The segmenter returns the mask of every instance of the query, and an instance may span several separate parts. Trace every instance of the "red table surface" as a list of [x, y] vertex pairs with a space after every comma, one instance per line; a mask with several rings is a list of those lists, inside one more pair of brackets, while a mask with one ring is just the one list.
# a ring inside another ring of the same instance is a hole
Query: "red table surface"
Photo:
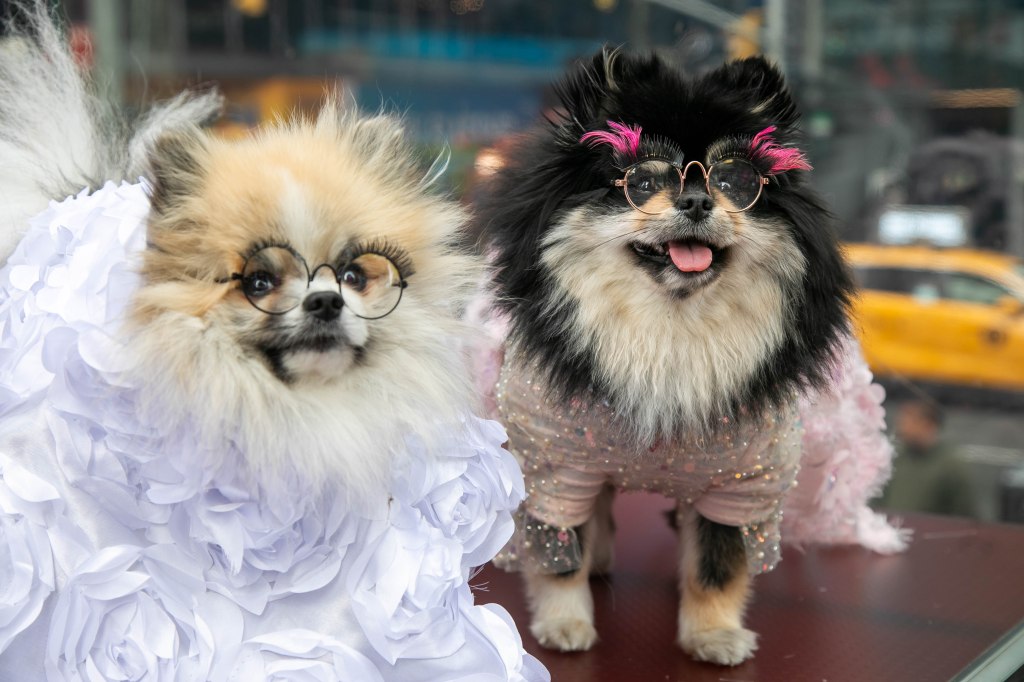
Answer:
[[895, 556], [877, 555], [859, 547], [784, 547], [784, 559], [774, 571], [755, 579], [755, 596], [748, 611], [747, 626], [759, 633], [759, 649], [753, 659], [733, 668], [694, 662], [674, 644], [677, 608], [676, 571], [677, 542], [662, 513], [673, 504], [657, 495], [628, 494], [616, 499], [616, 564], [610, 577], [591, 579], [600, 641], [589, 652], [561, 653], [543, 649], [530, 634], [520, 577], [488, 566], [474, 579], [478, 603], [497, 602], [507, 609], [518, 623], [526, 649], [546, 663], [554, 682], [672, 681], [747, 682], [931, 681], [951, 679], [1024, 618], [1024, 526], [999, 525], [946, 517], [907, 515], [902, 525], [915, 531], [909, 551]]

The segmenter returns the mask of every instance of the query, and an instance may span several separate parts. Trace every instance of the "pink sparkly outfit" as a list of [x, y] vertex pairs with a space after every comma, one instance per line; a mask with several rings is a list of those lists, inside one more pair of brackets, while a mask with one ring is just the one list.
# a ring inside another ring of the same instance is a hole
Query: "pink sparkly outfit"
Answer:
[[[518, 533], [497, 560], [510, 569], [529, 559], [521, 550], [534, 539], [552, 545], [564, 544], [565, 533], [589, 518], [596, 497], [606, 483], [629, 491], [650, 490], [692, 504], [700, 514], [717, 522], [742, 528], [752, 574], [770, 570], [780, 558], [780, 536], [790, 543], [858, 544], [880, 553], [902, 552], [909, 540], [909, 531], [898, 528], [868, 506], [867, 501], [878, 494], [890, 475], [893, 450], [885, 434], [884, 390], [875, 383], [854, 338], [845, 339], [839, 350], [829, 390], [795, 399], [790, 409], [757, 422], [737, 424], [705, 442], [697, 440], [660, 445], [652, 451], [627, 451], [610, 406], [575, 408], [546, 398], [543, 387], [504, 356], [505, 321], [492, 316], [486, 296], [481, 296], [470, 310], [470, 318], [484, 325], [488, 340], [474, 351], [478, 387], [490, 415], [504, 423], [509, 435], [509, 447], [523, 465], [528, 492]], [[540, 570], [552, 570], [551, 555], [540, 558]], [[560, 559], [572, 564], [571, 549]]]
[[523, 465], [528, 496], [523, 510], [531, 517], [558, 528], [573, 528], [589, 519], [600, 492], [608, 483], [620, 490], [656, 492], [692, 505], [705, 518], [744, 530], [750, 569], [754, 574], [771, 569], [780, 558], [779, 530], [781, 503], [799, 471], [801, 433], [795, 408], [758, 420], [726, 425], [715, 437], [662, 444], [648, 450], [631, 449], [613, 410], [607, 405], [573, 407], [547, 397], [544, 386], [527, 372], [507, 363], [503, 366], [496, 396], [498, 413], [509, 435], [509, 446]]

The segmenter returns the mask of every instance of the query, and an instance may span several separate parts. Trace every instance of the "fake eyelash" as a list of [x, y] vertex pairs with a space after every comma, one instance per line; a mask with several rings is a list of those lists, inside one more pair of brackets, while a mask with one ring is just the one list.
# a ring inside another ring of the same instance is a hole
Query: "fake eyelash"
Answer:
[[751, 161], [762, 174], [767, 175], [770, 168], [770, 164], [765, 164], [763, 159], [759, 160], [751, 153], [751, 145], [748, 139], [737, 136], [717, 140], [707, 149], [705, 163], [709, 165], [731, 158], [739, 158]]
[[294, 254], [299, 255], [292, 245], [286, 242], [274, 240], [261, 240], [251, 244], [247, 252], [241, 254], [244, 260], [247, 260], [255, 254], [263, 249], [276, 247], [286, 250]]
[[769, 160], [771, 164], [768, 174], [776, 174], [790, 170], [811, 170], [811, 166], [802, 152], [798, 149], [791, 147], [783, 147], [775, 142], [772, 133], [776, 130], [776, 126], [769, 126], [755, 135], [751, 142], [751, 150], [754, 156], [763, 157]]
[[642, 137], [636, 156], [629, 162], [631, 163], [648, 158], [658, 158], [667, 160], [678, 165], [682, 165], [684, 158], [684, 154], [680, 148], [673, 142], [667, 138], [656, 135], [650, 135]]
[[635, 156], [639, 147], [642, 128], [638, 126], [629, 126], [613, 121], [607, 121], [608, 131], [591, 131], [586, 133], [579, 138], [580, 143], [593, 147], [601, 145], [606, 145], [611, 147], [615, 155], [630, 156]]
[[791, 170], [811, 170], [811, 166], [804, 154], [797, 148], [780, 146], [772, 136], [776, 126], [770, 126], [749, 139], [742, 137], [732, 137], [721, 140], [709, 147], [706, 162], [713, 163], [728, 158], [743, 158], [752, 162], [764, 176], [772, 176]]
[[684, 156], [681, 150], [672, 142], [666, 138], [656, 135], [641, 135], [643, 129], [639, 126], [628, 126], [612, 121], [607, 121], [608, 131], [591, 131], [580, 137], [579, 142], [592, 147], [603, 145], [611, 147], [615, 164], [621, 169], [647, 158], [663, 158], [678, 164], [682, 163]]
[[385, 238], [380, 237], [367, 241], [361, 242], [345, 250], [342, 256], [342, 260], [351, 260], [360, 256], [370, 253], [385, 257], [393, 263], [399, 271], [399, 275], [404, 279], [414, 274], [414, 270], [411, 258], [405, 250]]

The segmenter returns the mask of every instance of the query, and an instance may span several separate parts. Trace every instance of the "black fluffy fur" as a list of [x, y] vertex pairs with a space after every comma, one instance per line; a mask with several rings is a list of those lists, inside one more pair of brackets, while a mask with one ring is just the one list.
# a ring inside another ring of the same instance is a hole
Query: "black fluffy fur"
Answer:
[[746, 567], [746, 553], [741, 531], [737, 528], [719, 524], [698, 515], [697, 527], [699, 554], [698, 581], [704, 588], [721, 590], [737, 576], [742, 574]]
[[[775, 140], [786, 146], [796, 142], [798, 113], [780, 73], [760, 57], [733, 62], [698, 78], [690, 78], [655, 55], [619, 53], [613, 61], [612, 88], [605, 70], [611, 52], [606, 50], [576, 65], [556, 88], [564, 110], [525, 135], [506, 156], [506, 165], [495, 176], [478, 210], [483, 244], [494, 254], [497, 305], [510, 319], [510, 343], [539, 366], [550, 386], [562, 399], [615, 400], [613, 387], [601, 385], [592, 350], [577, 351], [566, 337], [565, 323], [574, 312], [566, 302], [552, 301], [551, 275], [539, 266], [542, 238], [564, 211], [589, 202], [594, 210], [606, 205], [609, 212], [622, 212], [626, 205], [623, 193], [608, 186], [621, 173], [608, 146], [590, 147], [578, 141], [585, 132], [607, 129], [607, 121], [642, 126], [644, 136], [657, 136], [678, 145], [687, 160], [704, 160], [708, 146], [724, 138], [740, 136], [748, 139], [769, 126], [776, 125]], [[824, 385], [837, 342], [847, 331], [852, 281], [840, 253], [829, 212], [806, 182], [806, 172], [794, 170], [775, 176], [751, 211], [754, 218], [779, 218], [792, 227], [792, 237], [807, 260], [803, 290], [794, 292], [794, 317], [783, 345], [765, 359], [736, 395], [722, 397], [729, 412], [757, 413], [790, 400], [794, 391]], [[692, 415], [690, 420], [712, 425], [721, 415]]]

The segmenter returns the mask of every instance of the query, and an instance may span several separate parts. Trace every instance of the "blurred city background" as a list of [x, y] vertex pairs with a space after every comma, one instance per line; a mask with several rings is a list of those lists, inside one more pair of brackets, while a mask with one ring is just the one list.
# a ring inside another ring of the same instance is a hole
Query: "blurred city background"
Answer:
[[954, 469], [971, 502], [969, 509], [946, 510], [988, 520], [1024, 521], [1024, 272], [1024, 42], [1024, 0], [407, 0], [54, 0], [72, 21], [68, 37], [83, 64], [92, 67], [102, 88], [132, 109], [186, 87], [217, 85], [227, 96], [228, 107], [216, 126], [222, 135], [238, 135], [266, 120], [316, 108], [325, 87], [335, 87], [364, 109], [404, 113], [413, 142], [428, 159], [447, 144], [453, 155], [447, 176], [448, 190], [470, 202], [475, 186], [500, 159], [500, 140], [533, 123], [553, 102], [548, 88], [571, 61], [606, 44], [653, 49], [693, 74], [709, 70], [727, 59], [765, 53], [784, 70], [802, 110], [813, 181], [832, 206], [863, 291], [857, 303], [858, 329], [871, 367], [889, 390], [890, 429], [896, 441], [910, 440], [897, 430], [899, 407], [910, 402], [942, 407], [939, 436], [962, 466]]

